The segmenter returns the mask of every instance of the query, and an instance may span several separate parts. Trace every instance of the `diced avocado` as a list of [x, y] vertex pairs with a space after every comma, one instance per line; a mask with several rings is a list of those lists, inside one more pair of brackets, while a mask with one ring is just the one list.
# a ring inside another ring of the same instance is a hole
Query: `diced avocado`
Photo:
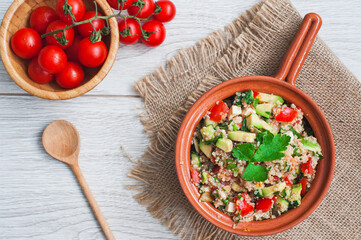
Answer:
[[194, 147], [197, 153], [199, 153], [200, 152], [199, 143], [195, 137], [193, 139]]
[[228, 134], [229, 139], [234, 140], [232, 141], [245, 142], [254, 142], [256, 138], [256, 134], [254, 133], [247, 132], [241, 131], [229, 131]]
[[265, 103], [263, 104], [258, 104], [256, 108], [256, 113], [267, 118], [270, 118], [273, 106], [275, 105], [271, 103]]
[[210, 145], [206, 145], [202, 140], [200, 143], [200, 149], [208, 158], [212, 158], [212, 146]]
[[212, 125], [214, 128], [217, 124], [217, 123], [211, 120], [206, 118], [204, 121], [204, 124], [207, 128], [207, 126]]
[[213, 126], [214, 125], [210, 125], [206, 127], [203, 127], [200, 131], [202, 136], [205, 141], [211, 141], [215, 139], [215, 130]]
[[260, 189], [256, 189], [254, 192], [255, 197], [257, 198], [261, 198], [265, 195], [263, 195], [263, 191]]
[[191, 156], [191, 165], [194, 166], [201, 166], [200, 157], [198, 154], [192, 153]]
[[301, 184], [297, 184], [293, 186], [291, 191], [291, 195], [289, 199], [290, 199], [290, 206], [291, 208], [298, 207], [301, 203], [301, 196], [302, 186]]
[[285, 199], [280, 196], [279, 195], [276, 201], [276, 202], [279, 206], [279, 208], [281, 212], [285, 212], [288, 211], [289, 203], [289, 202], [285, 200]]
[[286, 187], [286, 183], [285, 182], [282, 182], [278, 183], [272, 186], [263, 188], [262, 190], [264, 197], [268, 197], [272, 196], [275, 192], [282, 192], [285, 187]]
[[301, 142], [306, 149], [316, 152], [320, 152], [321, 151], [321, 147], [320, 146], [317, 142], [315, 143], [310, 141], [306, 139], [303, 139], [302, 142]]
[[232, 140], [223, 138], [219, 138], [217, 141], [216, 146], [226, 152], [231, 152], [233, 148], [233, 144]]
[[263, 93], [260, 93], [257, 97], [259, 98], [259, 102], [264, 103], [270, 103], [277, 104], [277, 102], [284, 103], [284, 101], [282, 97], [275, 95]]
[[251, 115], [247, 117], [247, 127], [250, 128], [252, 126], [258, 129], [262, 129], [262, 128], [267, 130], [275, 134], [274, 129], [267, 123], [261, 119], [255, 114], [251, 114]]

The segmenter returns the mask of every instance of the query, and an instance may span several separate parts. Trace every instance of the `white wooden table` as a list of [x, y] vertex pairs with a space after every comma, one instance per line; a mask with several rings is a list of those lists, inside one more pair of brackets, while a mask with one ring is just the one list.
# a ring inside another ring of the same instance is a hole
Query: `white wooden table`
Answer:
[[[133, 165], [121, 152], [122, 144], [134, 158], [140, 158], [147, 146], [148, 141], [137, 115], [141, 111], [142, 101], [139, 96], [132, 88], [135, 81], [163, 64], [181, 48], [193, 45], [197, 41], [230, 22], [258, 1], [210, 0], [204, 1], [182, 0], [174, 0], [178, 12], [175, 21], [166, 25], [168, 37], [161, 47], [152, 49], [140, 44], [132, 46], [121, 46], [113, 68], [105, 80], [95, 89], [84, 96], [68, 101], [48, 101], [31, 96], [18, 87], [9, 77], [2, 64], [0, 64], [0, 239], [105, 239], [70, 169], [47, 155], [41, 146], [41, 135], [45, 126], [53, 120], [64, 119], [73, 123], [79, 130], [82, 140], [80, 156], [80, 166], [95, 196], [117, 239], [177, 239], [174, 235], [163, 226], [132, 198], [133, 193], [124, 186], [135, 182], [126, 176]], [[301, 13], [316, 12], [322, 16], [324, 23], [320, 35], [323, 39], [357, 77], [361, 80], [361, 1], [357, 0], [294, 0], [294, 4]], [[0, 0], [0, 18], [2, 18], [12, 1], [8, 0]]]

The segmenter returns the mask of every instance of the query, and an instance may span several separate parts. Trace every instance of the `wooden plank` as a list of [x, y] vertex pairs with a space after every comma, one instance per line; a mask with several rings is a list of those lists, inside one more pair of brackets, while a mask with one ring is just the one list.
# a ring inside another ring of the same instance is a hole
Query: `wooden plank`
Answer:
[[140, 98], [106, 98], [86, 97], [62, 102], [48, 101], [31, 97], [3, 96], [0, 100], [0, 157], [1, 161], [0, 176], [0, 239], [103, 239], [102, 233], [70, 169], [63, 163], [56, 161], [46, 154], [41, 145], [41, 138], [42, 132], [46, 125], [55, 119], [65, 119], [73, 123], [79, 131], [82, 140], [79, 161], [80, 166], [95, 197], [117, 239], [170, 239], [174, 236], [132, 198], [134, 192], [126, 189], [125, 185], [135, 182], [126, 176], [133, 165], [123, 154], [120, 147], [124, 145], [127, 151], [135, 158], [139, 158], [146, 148], [148, 141], [143, 131], [143, 127], [137, 116], [141, 110], [135, 108], [142, 105]]
[[[134, 82], [152, 71], [163, 64], [180, 49], [194, 44], [199, 40], [205, 37], [215, 30], [222, 28], [247, 9], [257, 2], [257, 0], [245, 1], [241, 1], [225, 0], [221, 2], [214, 0], [208, 0], [205, 5], [203, 1], [179, 0], [174, 0], [177, 7], [177, 15], [173, 22], [166, 24], [167, 36], [165, 43], [161, 46], [156, 48], [148, 48], [141, 44], [137, 44], [133, 46], [121, 46], [118, 53], [117, 59], [111, 71], [101, 84], [88, 94], [93, 95], [132, 95], [137, 94], [132, 87]], [[324, 23], [320, 35], [335, 52], [350, 70], [361, 80], [361, 64], [359, 60], [361, 57], [361, 46], [358, 41], [361, 37], [361, 14], [359, 14], [361, 7], [361, 3], [359, 0], [331, 1], [295, 0], [294, 3], [298, 10], [303, 14], [313, 11], [319, 13], [323, 17]], [[0, 64], [0, 93], [26, 93], [14, 83], [7, 74], [2, 64]], [[0, 4], [0, 17], [2, 18], [11, 2], [11, 0], [3, 0]]]

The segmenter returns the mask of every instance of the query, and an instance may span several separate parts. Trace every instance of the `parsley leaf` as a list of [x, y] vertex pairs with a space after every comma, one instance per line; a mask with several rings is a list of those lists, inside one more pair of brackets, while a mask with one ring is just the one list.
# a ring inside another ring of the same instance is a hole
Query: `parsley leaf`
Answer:
[[266, 135], [271, 134], [273, 135], [269, 130], [263, 129], [263, 132], [258, 132], [256, 136], [256, 141], [260, 143], [263, 143], [263, 139]]
[[247, 104], [251, 104], [254, 100], [253, 96], [253, 92], [254, 91], [250, 90], [246, 92], [244, 97], [243, 97], [245, 101]]
[[243, 179], [247, 181], [251, 181], [262, 182], [268, 179], [268, 171], [266, 167], [252, 164], [249, 164], [246, 168], [242, 176]]
[[225, 168], [228, 169], [233, 169], [237, 167], [236, 163], [232, 163], [230, 164]]
[[291, 128], [292, 133], [298, 137], [298, 138], [303, 139], [304, 138], [302, 134], [298, 133], [294, 128]]
[[245, 118], [242, 123], [241, 131], [249, 132], [249, 130], [247, 126], [247, 121]]
[[285, 155], [281, 152], [286, 150], [289, 143], [291, 139], [289, 136], [279, 134], [275, 136], [271, 135], [273, 134], [269, 134], [263, 137], [263, 144], [260, 145], [253, 158], [252, 162], [256, 162], [267, 161], [276, 160], [280, 159], [285, 156]]
[[254, 145], [251, 143], [243, 143], [245, 144], [237, 145], [233, 148], [233, 157], [234, 157], [241, 160], [249, 161], [251, 160], [254, 153], [255, 149]]

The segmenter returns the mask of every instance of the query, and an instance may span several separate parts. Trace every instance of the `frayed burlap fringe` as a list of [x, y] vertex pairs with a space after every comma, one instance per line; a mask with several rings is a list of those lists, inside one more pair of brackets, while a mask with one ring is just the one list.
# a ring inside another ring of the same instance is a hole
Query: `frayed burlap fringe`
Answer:
[[[283, 55], [297, 30], [302, 19], [297, 11], [293, 7], [288, 0], [266, 0], [256, 5], [223, 29], [198, 42], [195, 46], [182, 50], [163, 67], [150, 74], [136, 83], [135, 87], [144, 100], [144, 112], [140, 117], [151, 140], [151, 144], [143, 157], [132, 170], [129, 176], [139, 181], [128, 188], [139, 191], [135, 198], [138, 202], [147, 207], [148, 211], [172, 231], [183, 239], [236, 239], [240, 237], [217, 228], [208, 222], [195, 211], [185, 197], [179, 185], [174, 164], [174, 149], [177, 133], [184, 116], [195, 101], [204, 93], [214, 86], [226, 80], [245, 75], [271, 75], [276, 72]], [[357, 123], [361, 117], [361, 110], [348, 113], [352, 120], [342, 118], [345, 123], [340, 129], [338, 118], [334, 118], [337, 104], [335, 98], [342, 102], [350, 102], [351, 100], [339, 99], [348, 94], [333, 96], [328, 90], [337, 87], [342, 88], [342, 82], [335, 84], [331, 78], [324, 77], [330, 73], [342, 79], [350, 85], [348, 97], [353, 97], [354, 101], [360, 102], [360, 85], [320, 39], [317, 39], [297, 82], [298, 86], [316, 100], [324, 111], [334, 131], [337, 148], [345, 148], [350, 152], [360, 150], [344, 141], [347, 146], [337, 142], [338, 136], [342, 136], [342, 129], [349, 128]], [[353, 239], [359, 229], [346, 233], [335, 230], [335, 226], [343, 230], [342, 221], [347, 222], [349, 227], [356, 228], [358, 219], [354, 219], [355, 223], [345, 217], [336, 219], [330, 224], [329, 210], [321, 204], [320, 214], [311, 217], [291, 230], [273, 237], [265, 237], [260, 239], [317, 239], [334, 239], [338, 238]], [[348, 157], [348, 163], [338, 167], [346, 169], [339, 172], [355, 171], [352, 165], [357, 163], [357, 156]], [[361, 131], [358, 129], [349, 134], [354, 141], [361, 143], [360, 137]], [[333, 194], [328, 198], [334, 201], [340, 193]], [[338, 207], [335, 202], [327, 203], [334, 208]], [[344, 180], [335, 174], [335, 179]], [[327, 69], [320, 73], [319, 68]], [[356, 204], [350, 200], [349, 205]], [[312, 231], [313, 227], [319, 228]]]

